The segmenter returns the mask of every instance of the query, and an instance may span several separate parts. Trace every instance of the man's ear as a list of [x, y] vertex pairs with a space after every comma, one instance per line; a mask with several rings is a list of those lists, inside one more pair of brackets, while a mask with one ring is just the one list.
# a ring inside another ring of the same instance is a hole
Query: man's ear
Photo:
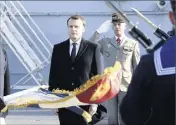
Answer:
[[85, 31], [85, 27], [84, 25], [82, 30], [83, 30], [84, 33]]
[[172, 24], [174, 25], [176, 20], [175, 20], [173, 12], [170, 11], [169, 13], [169, 17]]

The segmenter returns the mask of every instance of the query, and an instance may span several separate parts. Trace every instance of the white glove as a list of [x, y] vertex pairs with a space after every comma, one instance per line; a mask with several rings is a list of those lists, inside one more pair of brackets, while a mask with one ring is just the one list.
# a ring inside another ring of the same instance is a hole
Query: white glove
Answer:
[[101, 25], [96, 31], [100, 34], [106, 32], [110, 29], [112, 22], [111, 24], [111, 20], [108, 20], [106, 21], [102, 24]]
[[6, 125], [5, 119], [2, 117], [0, 117], [0, 125]]
[[89, 113], [92, 117], [97, 111], [98, 105], [96, 104], [92, 104], [89, 108]]

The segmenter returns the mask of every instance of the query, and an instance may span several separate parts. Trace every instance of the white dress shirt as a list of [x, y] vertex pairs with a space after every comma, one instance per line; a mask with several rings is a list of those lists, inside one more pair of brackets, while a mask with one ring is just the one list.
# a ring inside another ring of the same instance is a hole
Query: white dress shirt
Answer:
[[124, 35], [120, 37], [115, 36], [116, 40], [119, 38], [121, 41], [120, 46], [124, 46], [123, 45], [126, 39], [126, 36]]
[[[77, 55], [81, 42], [81, 40], [80, 38], [77, 42], [76, 40], [76, 55]], [[70, 38], [70, 48], [69, 53], [70, 51], [70, 55], [71, 57], [71, 53], [73, 48], [73, 43], [74, 43]]]

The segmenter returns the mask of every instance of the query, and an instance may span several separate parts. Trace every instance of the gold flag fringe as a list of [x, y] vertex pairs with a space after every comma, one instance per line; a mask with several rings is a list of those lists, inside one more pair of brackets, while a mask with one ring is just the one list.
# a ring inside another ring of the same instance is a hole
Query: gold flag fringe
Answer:
[[106, 76], [111, 74], [112, 73], [116, 72], [121, 69], [121, 66], [119, 62], [116, 62], [114, 66], [115, 67], [109, 67], [104, 70], [103, 74], [94, 76], [84, 84], [72, 91], [71, 91], [56, 89], [51, 92], [54, 94], [67, 94], [70, 96], [67, 96], [61, 99], [53, 101], [49, 101], [45, 100], [41, 101], [35, 100], [32, 98], [20, 98], [18, 99], [16, 104], [7, 104], [7, 106], [6, 107], [14, 109], [17, 108], [24, 108], [29, 106], [30, 105], [40, 104], [45, 103], [49, 104], [50, 103], [54, 103], [63, 102], [68, 100], [80, 94], [80, 93], [84, 92], [88, 89], [94, 85], [100, 80]]

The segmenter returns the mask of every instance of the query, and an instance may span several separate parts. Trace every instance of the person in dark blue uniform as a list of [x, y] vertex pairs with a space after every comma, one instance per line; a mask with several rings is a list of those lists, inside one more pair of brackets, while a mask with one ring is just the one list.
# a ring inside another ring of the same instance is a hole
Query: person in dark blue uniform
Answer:
[[[161, 47], [153, 53], [143, 56], [140, 61], [136, 69], [126, 95], [123, 100], [120, 107], [120, 111], [122, 116], [122, 120], [124, 121], [125, 125], [175, 125], [175, 67], [175, 50], [176, 34], [167, 40], [168, 41]], [[171, 0], [171, 3], [173, 11], [168, 13], [174, 28], [175, 27], [176, 15], [176, 0]]]

